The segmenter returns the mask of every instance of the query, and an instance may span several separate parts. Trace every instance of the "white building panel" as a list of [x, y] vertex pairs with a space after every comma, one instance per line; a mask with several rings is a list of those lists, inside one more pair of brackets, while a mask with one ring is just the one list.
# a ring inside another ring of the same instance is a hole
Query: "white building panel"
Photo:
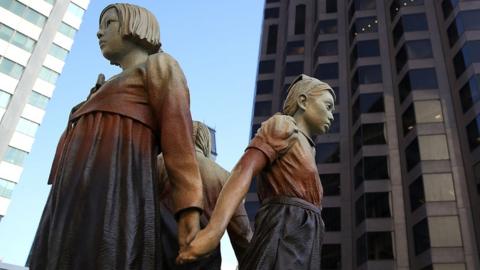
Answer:
[[64, 62], [52, 56], [47, 54], [47, 55], [43, 64], [45, 66], [57, 72], [57, 73], [61, 73], [62, 70], [64, 65]]
[[29, 104], [25, 104], [27, 105], [25, 106], [21, 116], [25, 118], [35, 122], [36, 123], [41, 124], [44, 116], [45, 115], [45, 111], [41, 109], [36, 107]]
[[10, 44], [2, 39], [0, 39], [0, 56], [1, 56], [5, 55], [6, 51]]
[[45, 1], [31, 0], [27, 1], [24, 2], [29, 2], [27, 5], [33, 9], [46, 16], [47, 17], [49, 17], [50, 14], [52, 9], [53, 9], [53, 6]]
[[70, 38], [58, 32], [57, 32], [54, 38], [54, 43], [58, 44], [62, 47], [70, 51], [73, 44], [73, 40]]
[[39, 93], [50, 98], [52, 97], [54, 89], [55, 89], [55, 85], [52, 84], [45, 81], [41, 79], [37, 79], [32, 89]]
[[0, 109], [0, 121], [1, 121], [5, 112], [5, 109], [1, 108]]
[[22, 172], [23, 171], [23, 167], [12, 164], [8, 162], [2, 161], [0, 163], [0, 178], [1, 178], [18, 183], [19, 180]]
[[24, 66], [26, 66], [31, 55], [30, 53], [20, 48], [19, 48], [12, 44], [12, 45], [8, 47], [4, 56], [15, 62]]
[[10, 141], [9, 145], [18, 149], [28, 152], [30, 152], [34, 141], [34, 138], [31, 137], [27, 135], [15, 131]]
[[10, 203], [10, 199], [4, 198], [5, 197], [0, 197], [0, 216], [5, 216], [7, 212], [8, 207]]
[[75, 3], [76, 4], [85, 10], [86, 10], [90, 1], [91, 0], [72, 0], [71, 2]]
[[74, 15], [67, 11], [64, 16], [63, 21], [69, 25], [77, 29], [77, 31], [80, 27], [81, 21], [81, 19], [80, 19]]
[[5, 91], [11, 94], [13, 94], [15, 91], [16, 87], [18, 83], [18, 80], [5, 74], [1, 73], [0, 74], [0, 88]]
[[39, 37], [42, 30], [41, 28], [31, 23], [20, 17], [5, 9], [1, 7], [0, 8], [0, 22], [1, 22], [10, 27], [17, 30], [22, 33], [34, 39], [34, 40], [38, 40]]

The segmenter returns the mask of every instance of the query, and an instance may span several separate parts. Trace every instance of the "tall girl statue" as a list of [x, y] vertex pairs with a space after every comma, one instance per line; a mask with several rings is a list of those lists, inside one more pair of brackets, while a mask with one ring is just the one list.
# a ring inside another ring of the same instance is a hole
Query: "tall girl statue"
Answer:
[[183, 247], [191, 241], [199, 228], [199, 214], [202, 208], [202, 186], [192, 140], [192, 122], [189, 107], [189, 94], [185, 78], [177, 62], [168, 54], [161, 52], [159, 26], [153, 14], [143, 8], [127, 4], [114, 4], [106, 7], [100, 14], [98, 36], [101, 53], [111, 64], [121, 66], [122, 72], [108, 80], [71, 114], [67, 128], [59, 143], [49, 179], [52, 186], [29, 257], [29, 265], [31, 270], [56, 269], [74, 270], [79, 269], [140, 269], [144, 270], [165, 269], [161, 254], [161, 232], [158, 201], [159, 190], [156, 171], [156, 156], [163, 152], [166, 168], [171, 180], [174, 206], [179, 228], [179, 246]]
[[323, 193], [315, 160], [315, 144], [311, 137], [327, 132], [333, 120], [335, 94], [329, 85], [307, 75], [301, 75], [291, 84], [283, 109], [283, 114], [276, 114], [263, 123], [242, 157], [233, 170], [231, 176], [221, 192], [209, 223], [205, 229], [199, 232], [194, 240], [187, 247], [182, 249], [177, 259], [180, 263], [189, 262], [206, 254], [217, 246], [234, 211], [247, 193], [252, 177], [258, 175], [258, 195], [262, 205], [256, 216], [254, 234], [249, 247], [239, 265], [240, 270], [288, 269], [303, 270], [320, 270], [321, 249], [324, 233], [324, 224], [321, 218], [321, 204]]

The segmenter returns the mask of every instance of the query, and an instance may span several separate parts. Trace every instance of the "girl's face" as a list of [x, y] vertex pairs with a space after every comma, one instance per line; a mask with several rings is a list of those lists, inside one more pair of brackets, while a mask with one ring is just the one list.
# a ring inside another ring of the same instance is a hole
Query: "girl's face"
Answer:
[[332, 95], [329, 91], [321, 91], [320, 93], [307, 95], [305, 106], [305, 111], [303, 115], [306, 124], [311, 133], [313, 133], [309, 135], [317, 135], [322, 134], [327, 132], [331, 125], [333, 120], [334, 103], [334, 99]]
[[99, 41], [99, 45], [102, 53], [104, 57], [114, 64], [119, 62], [117, 61], [124, 55], [126, 50], [128, 49], [127, 42], [122, 36], [120, 32], [120, 24], [117, 10], [114, 8], [109, 8], [103, 15], [100, 21], [99, 29], [97, 35]]

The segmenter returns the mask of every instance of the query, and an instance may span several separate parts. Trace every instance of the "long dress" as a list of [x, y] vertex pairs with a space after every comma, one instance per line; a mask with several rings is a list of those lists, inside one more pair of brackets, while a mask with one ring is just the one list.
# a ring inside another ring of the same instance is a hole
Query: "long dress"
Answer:
[[127, 70], [108, 81], [71, 115], [68, 127], [59, 144], [52, 168], [49, 181], [52, 186], [29, 257], [30, 269], [147, 269], [166, 269], [161, 254], [161, 231], [158, 197], [161, 191], [157, 184], [156, 157], [160, 152], [164, 153], [167, 169], [173, 178], [173, 193], [176, 197], [175, 211], [193, 207], [202, 208], [201, 180], [194, 156], [193, 143], [191, 139], [192, 124], [190, 115], [188, 89], [182, 72], [175, 60], [165, 53], [150, 55], [146, 63]]

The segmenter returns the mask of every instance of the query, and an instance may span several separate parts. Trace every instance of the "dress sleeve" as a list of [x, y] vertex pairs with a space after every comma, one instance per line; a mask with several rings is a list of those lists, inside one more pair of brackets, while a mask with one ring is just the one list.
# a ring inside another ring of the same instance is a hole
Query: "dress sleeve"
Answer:
[[184, 75], [178, 64], [172, 57], [165, 53], [158, 53], [149, 57], [146, 66], [146, 85], [148, 96], [157, 124], [159, 132], [160, 147], [164, 157], [165, 166], [170, 180], [171, 188], [171, 193], [174, 203], [174, 213], [176, 214], [185, 209], [192, 208], [203, 209], [202, 184], [197, 162], [195, 156], [192, 134], [192, 121], [190, 112], [189, 93]]
[[298, 133], [298, 130], [292, 117], [284, 115], [274, 115], [263, 123], [252, 140], [247, 148], [254, 148], [263, 152], [269, 160], [270, 164], [285, 153], [289, 149]]

